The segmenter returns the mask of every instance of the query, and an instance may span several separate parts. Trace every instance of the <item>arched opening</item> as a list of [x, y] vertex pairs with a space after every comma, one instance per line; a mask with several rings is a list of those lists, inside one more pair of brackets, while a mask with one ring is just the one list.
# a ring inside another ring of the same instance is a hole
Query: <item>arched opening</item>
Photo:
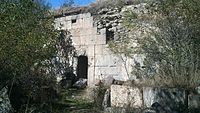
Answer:
[[79, 56], [78, 59], [77, 70], [77, 74], [78, 78], [81, 78], [88, 79], [87, 74], [88, 76], [88, 57], [86, 56]]

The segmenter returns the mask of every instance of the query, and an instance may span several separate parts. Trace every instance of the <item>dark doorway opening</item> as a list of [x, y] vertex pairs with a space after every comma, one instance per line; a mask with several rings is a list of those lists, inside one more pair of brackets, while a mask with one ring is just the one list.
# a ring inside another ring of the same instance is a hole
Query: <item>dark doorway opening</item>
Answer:
[[78, 59], [77, 72], [77, 74], [78, 78], [82, 78], [87, 79], [88, 77], [87, 78], [88, 72], [88, 57], [86, 56], [79, 56]]

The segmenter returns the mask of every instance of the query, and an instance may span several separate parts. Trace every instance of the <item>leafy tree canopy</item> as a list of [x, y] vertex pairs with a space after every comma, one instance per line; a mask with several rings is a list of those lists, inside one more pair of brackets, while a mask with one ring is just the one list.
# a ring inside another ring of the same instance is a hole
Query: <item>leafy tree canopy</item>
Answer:
[[0, 65], [1, 63], [0, 70], [0, 79], [2, 82], [5, 78], [10, 77], [15, 74], [22, 74], [28, 71], [35, 63], [39, 63], [44, 60], [52, 57], [55, 52], [55, 48], [57, 33], [53, 25], [53, 19], [49, 11], [49, 6], [40, 1], [28, 0], [1, 0], [0, 3]]

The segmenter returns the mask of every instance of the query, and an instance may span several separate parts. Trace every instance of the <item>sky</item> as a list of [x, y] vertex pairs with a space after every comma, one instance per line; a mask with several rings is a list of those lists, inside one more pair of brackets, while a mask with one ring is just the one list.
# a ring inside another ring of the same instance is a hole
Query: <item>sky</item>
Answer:
[[[74, 0], [75, 4], [75, 5], [84, 6], [89, 4], [95, 1], [96, 0]], [[64, 4], [62, 3], [66, 0], [48, 0], [48, 1], [52, 6], [53, 8], [57, 8], [62, 4]]]

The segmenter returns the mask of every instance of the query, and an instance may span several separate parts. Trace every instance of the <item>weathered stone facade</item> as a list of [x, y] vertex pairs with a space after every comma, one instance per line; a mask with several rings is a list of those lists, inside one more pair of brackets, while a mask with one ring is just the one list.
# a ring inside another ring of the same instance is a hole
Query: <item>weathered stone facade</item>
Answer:
[[[113, 81], [113, 78], [117, 80], [125, 81], [129, 79], [134, 79], [134, 77], [130, 78], [128, 76], [125, 67], [128, 69], [128, 75], [132, 71], [132, 67], [136, 61], [140, 63], [140, 66], [144, 66], [142, 62], [145, 56], [141, 55], [135, 55], [133, 59], [127, 59], [126, 66], [124, 63], [118, 56], [112, 53], [108, 46], [107, 40], [110, 40], [107, 34], [108, 32], [112, 35], [112, 40], [117, 40], [117, 34], [122, 33], [126, 34], [128, 32], [122, 25], [122, 18], [123, 12], [129, 9], [139, 15], [142, 14], [147, 14], [148, 16], [148, 11], [145, 7], [146, 3], [142, 3], [137, 5], [127, 6], [121, 9], [117, 8], [106, 8], [101, 10], [97, 13], [99, 17], [94, 19], [94, 17], [89, 13], [78, 14], [76, 15], [63, 16], [56, 18], [55, 23], [55, 27], [59, 30], [67, 30], [71, 32], [73, 44], [76, 50], [76, 54], [73, 59], [72, 64], [74, 68], [74, 72], [78, 77], [79, 66], [79, 62], [81, 55], [88, 59], [85, 65], [80, 65], [83, 67], [87, 67], [87, 77], [89, 86], [94, 86], [99, 80], [103, 81], [105, 86], [112, 86], [106, 92], [105, 98], [103, 105], [108, 112], [112, 111], [111, 108], [107, 109], [108, 105], [106, 102], [110, 99], [111, 107], [119, 107], [126, 108], [130, 107], [139, 109], [142, 108], [151, 108], [146, 111], [157, 111], [164, 111], [168, 113], [175, 112], [180, 113], [184, 113], [188, 106], [190, 110], [194, 108], [198, 110], [200, 101], [199, 100], [199, 95], [189, 95], [189, 98], [186, 90], [181, 89], [177, 88], [155, 88], [147, 87], [141, 88], [128, 86], [118, 85], [112, 85]], [[158, 30], [149, 23], [141, 30], [137, 30], [133, 32], [134, 37], [141, 37], [142, 32], [148, 31], [148, 27], [155, 30]], [[119, 112], [125, 112], [123, 108], [123, 110]], [[106, 79], [107, 81], [103, 80]]]
[[[64, 16], [68, 14], [64, 14], [63, 16], [58, 16], [55, 20], [55, 27], [59, 30], [67, 30], [71, 32], [73, 44], [76, 50], [77, 55], [74, 58], [73, 64], [74, 70], [74, 74], [77, 74], [79, 67], [78, 60], [80, 56], [84, 56], [88, 58], [87, 68], [87, 72], [88, 85], [93, 86], [96, 80], [101, 80], [106, 77], [111, 76], [115, 79], [123, 81], [130, 79], [136, 79], [136, 76], [131, 76], [132, 66], [136, 63], [140, 63], [140, 66], [143, 66], [143, 63], [142, 63], [144, 56], [138, 55], [137, 54], [133, 56], [133, 59], [127, 58], [123, 58], [123, 55], [119, 57], [111, 51], [108, 47], [108, 42], [111, 40], [117, 40], [120, 34], [127, 34], [130, 30], [125, 29], [122, 24], [123, 12], [130, 9], [139, 15], [144, 13], [148, 13], [148, 11], [145, 7], [147, 3], [140, 3], [142, 4], [135, 5], [125, 6], [121, 8], [114, 7], [110, 8], [104, 8], [98, 11], [95, 18], [89, 13], [81, 13], [76, 15], [72, 15]], [[141, 37], [141, 31], [134, 31], [134, 37]], [[136, 42], [131, 45], [136, 46]], [[81, 66], [84, 67], [84, 65]]]
[[[55, 27], [59, 30], [66, 30], [70, 31], [72, 36], [73, 46], [75, 47], [77, 55], [75, 56], [74, 57], [73, 65], [74, 69], [74, 74], [77, 74], [78, 62], [80, 56], [84, 56], [88, 59], [87, 62], [89, 63], [85, 64], [86, 67], [87, 65], [87, 74], [88, 84], [89, 86], [93, 86], [95, 84], [96, 80], [100, 80], [108, 76], [111, 76], [119, 80], [126, 80], [128, 79], [127, 74], [127, 72], [124, 67], [123, 63], [124, 62], [109, 50], [108, 45], [106, 41], [106, 30], [105, 28], [98, 31], [94, 24], [93, 18], [90, 13], [85, 13], [83, 14], [73, 15], [56, 18], [55, 23]], [[130, 74], [131, 71], [131, 67], [132, 66], [128, 65], [127, 66]], [[83, 65], [82, 65], [83, 68], [85, 66]]]

